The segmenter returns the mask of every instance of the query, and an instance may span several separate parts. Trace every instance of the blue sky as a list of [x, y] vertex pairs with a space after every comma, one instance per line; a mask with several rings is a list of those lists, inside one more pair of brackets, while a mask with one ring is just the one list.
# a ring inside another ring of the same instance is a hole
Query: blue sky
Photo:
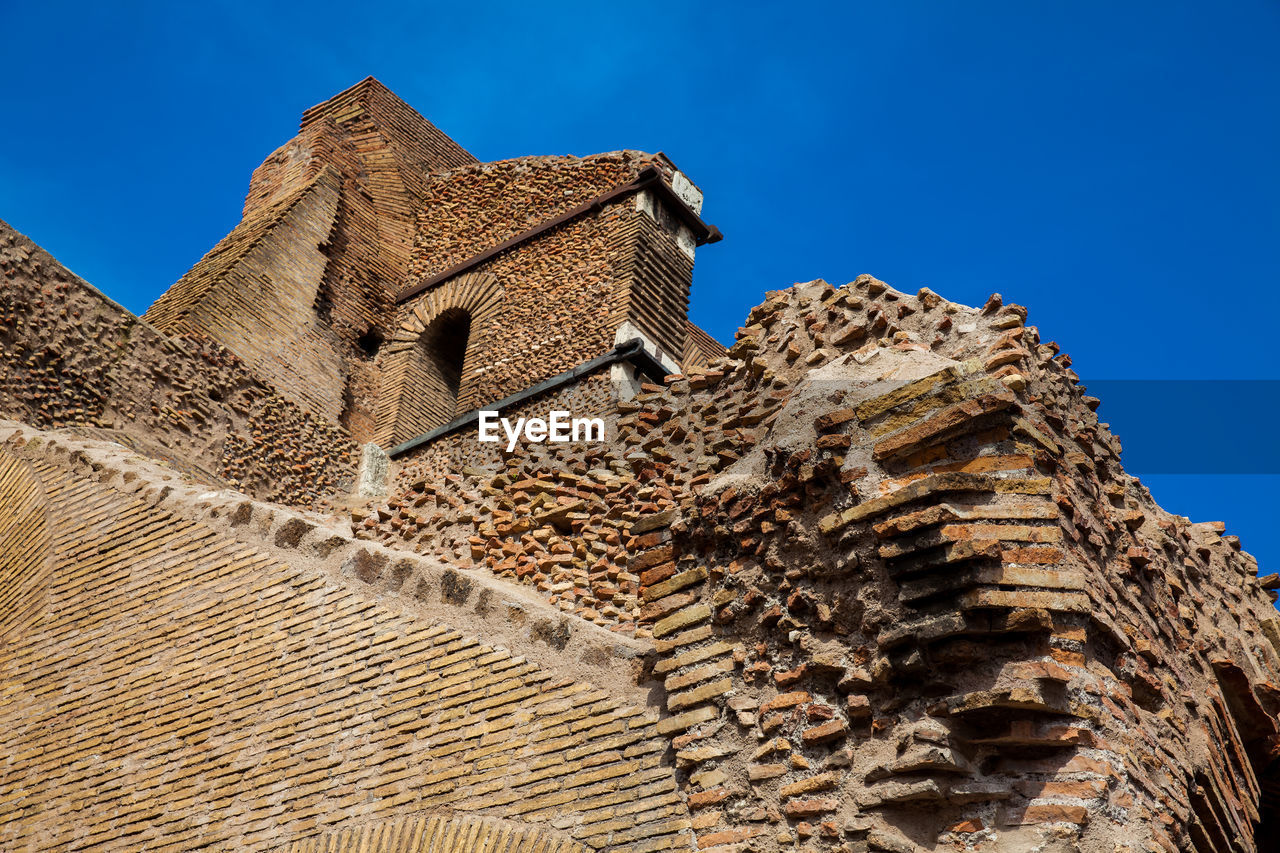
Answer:
[[[636, 148], [666, 151], [707, 193], [706, 215], [727, 237], [698, 254], [692, 310], [694, 320], [725, 341], [765, 291], [820, 276], [839, 284], [867, 271], [908, 292], [925, 285], [954, 300], [979, 305], [992, 290], [1026, 306], [1044, 338], [1059, 341], [1086, 380], [1280, 380], [1273, 356], [1280, 278], [1280, 4], [1273, 2], [1002, 2], [533, 4], [20, 3], [0, 0], [0, 74], [6, 82], [5, 131], [0, 137], [0, 215], [125, 306], [139, 313], [236, 223], [251, 169], [295, 133], [302, 110], [372, 73], [481, 159]], [[1223, 394], [1214, 406], [1226, 426], [1208, 434], [1197, 425], [1201, 403], [1101, 407], [1127, 446], [1182, 446], [1190, 470], [1235, 472], [1143, 476], [1165, 508], [1201, 520], [1222, 520], [1267, 567], [1280, 571], [1276, 465], [1246, 473], [1216, 462], [1223, 448], [1248, 441], [1275, 459], [1276, 385], [1259, 383], [1249, 396]], [[1242, 438], [1229, 426], [1246, 418], [1256, 426]]]

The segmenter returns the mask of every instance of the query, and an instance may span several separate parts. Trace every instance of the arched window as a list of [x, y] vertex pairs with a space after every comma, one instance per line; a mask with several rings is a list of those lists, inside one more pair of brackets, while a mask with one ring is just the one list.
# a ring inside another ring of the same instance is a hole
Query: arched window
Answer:
[[486, 345], [495, 318], [504, 302], [504, 287], [490, 273], [469, 273], [450, 280], [402, 307], [390, 337], [377, 353], [380, 390], [377, 406], [377, 427], [373, 440], [388, 449], [440, 426], [477, 405], [476, 372], [487, 356]]
[[442, 312], [425, 329], [412, 349], [405, 370], [395, 434], [396, 442], [406, 440], [449, 422], [456, 414], [458, 395], [471, 326], [471, 316], [465, 309], [455, 307]]

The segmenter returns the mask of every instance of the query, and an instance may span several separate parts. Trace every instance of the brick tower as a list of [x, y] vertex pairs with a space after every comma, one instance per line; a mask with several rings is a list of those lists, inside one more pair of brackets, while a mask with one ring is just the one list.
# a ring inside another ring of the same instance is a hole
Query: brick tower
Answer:
[[606, 352], [621, 337], [640, 336], [672, 371], [717, 356], [723, 349], [686, 320], [695, 247], [720, 235], [700, 219], [701, 193], [665, 156], [626, 151], [585, 157], [528, 157], [482, 164], [371, 77], [304, 113], [299, 135], [268, 157], [252, 176], [241, 223], [147, 311], [143, 318], [168, 334], [206, 335], [234, 351], [256, 373], [316, 416], [345, 425], [356, 439], [394, 445], [499, 399]]

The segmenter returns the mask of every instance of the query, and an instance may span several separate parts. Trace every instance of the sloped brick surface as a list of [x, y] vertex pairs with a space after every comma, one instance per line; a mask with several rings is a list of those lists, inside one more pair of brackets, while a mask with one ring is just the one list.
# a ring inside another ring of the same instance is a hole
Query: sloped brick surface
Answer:
[[293, 569], [198, 525], [184, 524], [144, 503], [37, 461], [52, 518], [54, 561], [38, 625], [2, 652], [5, 698], [0, 705], [0, 847], [7, 849], [270, 849], [344, 825], [443, 808], [480, 812], [541, 827], [555, 820], [566, 836], [594, 849], [647, 850], [686, 845], [689, 824], [651, 715], [619, 705], [602, 687], [560, 677], [449, 626], [410, 619], [324, 577]]

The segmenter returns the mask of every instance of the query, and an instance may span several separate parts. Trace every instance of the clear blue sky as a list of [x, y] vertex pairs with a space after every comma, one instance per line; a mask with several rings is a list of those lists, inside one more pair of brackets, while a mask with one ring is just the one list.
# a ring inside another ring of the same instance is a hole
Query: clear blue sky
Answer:
[[[0, 0], [0, 79], [5, 80], [5, 132], [0, 135], [0, 215], [131, 310], [140, 312], [236, 223], [251, 169], [295, 132], [302, 110], [372, 73], [481, 159], [635, 148], [666, 151], [707, 193], [706, 215], [727, 237], [699, 253], [692, 318], [724, 341], [766, 290], [819, 276], [839, 284], [867, 271], [908, 292], [926, 285], [953, 300], [979, 305], [992, 290], [1030, 307], [1030, 321], [1069, 351], [1085, 379], [1280, 379], [1273, 357], [1280, 284], [1280, 6], [1275, 0], [997, 2], [533, 4], [22, 3]], [[1277, 466], [1252, 473], [1143, 476], [1165, 507], [1198, 520], [1224, 520], [1268, 570], [1280, 570]], [[1130, 448], [1163, 443], [1188, 447], [1188, 470], [1213, 470], [1220, 447], [1260, 440], [1274, 459], [1280, 403], [1268, 384], [1243, 399], [1224, 394], [1213, 407], [1261, 424], [1248, 439], [1197, 428], [1195, 411], [1105, 403], [1100, 411]]]

